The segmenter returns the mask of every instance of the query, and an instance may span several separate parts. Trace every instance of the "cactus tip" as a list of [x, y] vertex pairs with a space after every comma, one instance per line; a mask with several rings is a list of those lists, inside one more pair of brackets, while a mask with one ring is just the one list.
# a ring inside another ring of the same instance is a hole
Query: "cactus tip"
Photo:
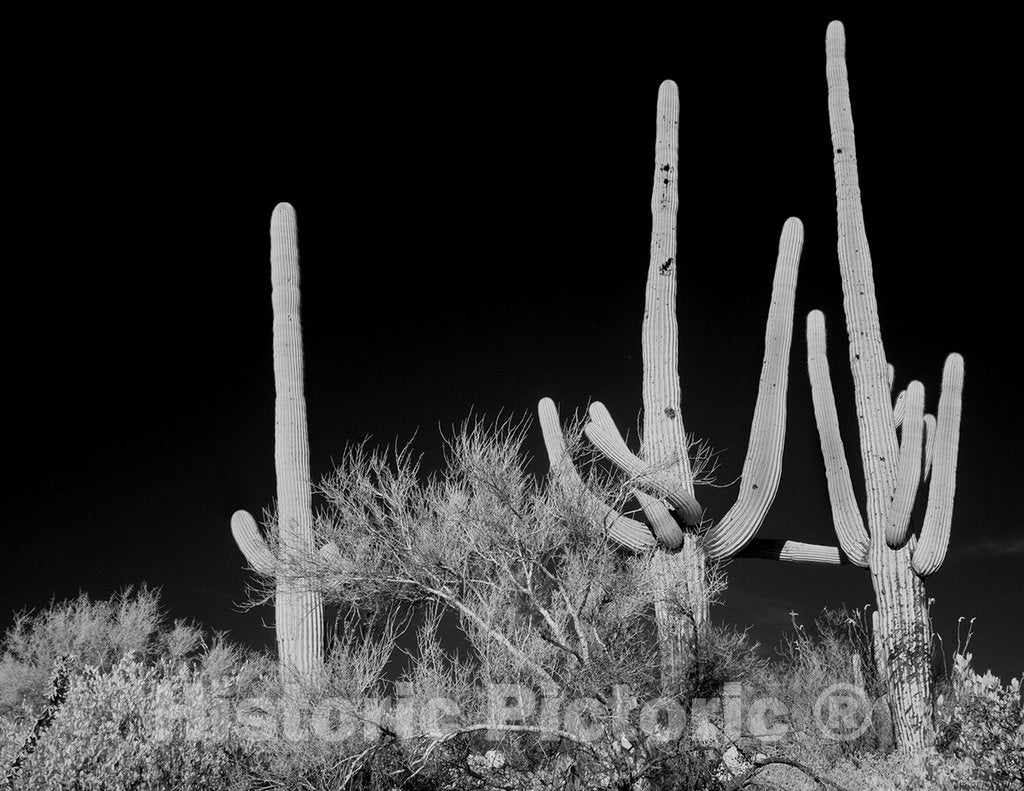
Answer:
[[672, 80], [665, 80], [660, 84], [658, 95], [658, 101], [659, 115], [667, 113], [669, 117], [676, 117], [678, 114], [679, 93], [677, 84]]

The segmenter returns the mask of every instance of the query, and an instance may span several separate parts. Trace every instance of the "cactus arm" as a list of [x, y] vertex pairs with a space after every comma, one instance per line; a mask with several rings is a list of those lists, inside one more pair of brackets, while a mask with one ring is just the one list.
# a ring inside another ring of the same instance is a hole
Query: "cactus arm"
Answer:
[[642, 382], [643, 416], [642, 457], [649, 466], [669, 468], [673, 479], [678, 480], [689, 493], [693, 494], [693, 484], [680, 403], [681, 393], [678, 369], [678, 324], [676, 314], [677, 273], [678, 149], [679, 103], [678, 88], [672, 80], [666, 80], [660, 86], [658, 95], [655, 164], [651, 205], [652, 223], [649, 270], [645, 295], [645, 310], [642, 330], [643, 378]]
[[538, 415], [546, 450], [548, 455], [550, 471], [553, 476], [562, 483], [567, 483], [574, 487], [585, 488], [584, 482], [575, 467], [568, 453], [565, 443], [556, 406], [551, 398], [545, 397], [538, 402]]
[[259, 574], [269, 576], [273, 575], [276, 565], [276, 560], [260, 531], [255, 520], [247, 511], [239, 510], [232, 515], [231, 522], [231, 529], [233, 537], [246, 559], [250, 567]]
[[903, 410], [902, 431], [896, 490], [893, 497], [885, 538], [887, 544], [892, 548], [899, 548], [906, 542], [911, 515], [919, 486], [921, 473], [924, 393], [923, 385], [918, 381], [911, 381], [902, 400]]
[[905, 403], [907, 391], [903, 390], [898, 395], [893, 407], [893, 415], [894, 427], [898, 428], [902, 425], [904, 418], [906, 405]]
[[930, 473], [932, 464], [936, 423], [935, 415], [925, 414], [923, 418], [924, 424], [924, 452], [922, 477], [922, 481], [928, 480]]
[[956, 475], [960, 430], [963, 380], [963, 357], [955, 353], [948, 356], [944, 366], [934, 442], [932, 475], [929, 487], [929, 497], [919, 541], [912, 557], [913, 569], [921, 576], [927, 576], [935, 572], [943, 562], [948, 548], [956, 482]]
[[634, 490], [634, 494], [638, 499], [656, 537], [661, 545], [669, 549], [677, 549], [683, 544], [683, 533], [668, 507], [659, 499], [651, 496], [640, 490]]
[[891, 394], [895, 379], [895, 371], [894, 366], [890, 363], [887, 368], [888, 376], [889, 389]]
[[538, 415], [546, 450], [548, 455], [551, 473], [560, 481], [568, 482], [577, 487], [583, 488], [585, 484], [576, 469], [568, 453], [565, 443], [556, 406], [551, 398], [545, 397], [538, 402]]
[[[643, 523], [618, 513], [615, 509], [602, 503], [604, 524], [608, 537], [612, 540], [625, 548], [634, 552], [645, 552], [657, 547], [657, 542], [651, 532]], [[596, 500], [596, 496], [590, 495]]]
[[805, 562], [833, 565], [846, 564], [850, 562], [848, 558], [838, 547], [778, 539], [768, 539], [754, 538], [747, 545], [737, 552], [735, 557], [754, 558], [782, 561]]
[[808, 367], [815, 416], [827, 478], [829, 497], [836, 533], [843, 551], [855, 565], [865, 568], [868, 564], [869, 537], [865, 528], [855, 496], [840, 429], [826, 352], [826, 336], [824, 315], [816, 309], [807, 316]]
[[584, 429], [588, 438], [602, 454], [633, 478], [636, 485], [657, 496], [666, 498], [678, 511], [686, 524], [693, 525], [701, 521], [702, 509], [691, 489], [670, 474], [670, 470], [653, 468], [630, 451], [606, 407], [601, 402], [593, 402], [588, 410], [592, 420]]
[[803, 225], [797, 218], [789, 218], [784, 224], [780, 238], [772, 295], [765, 336], [765, 349], [757, 397], [737, 501], [717, 524], [705, 535], [704, 546], [710, 558], [723, 558], [732, 555], [749, 542], [760, 528], [777, 492], [781, 471], [785, 437], [787, 385], [797, 278], [803, 239]]
[[550, 398], [542, 398], [538, 405], [538, 414], [547, 453], [552, 476], [563, 484], [582, 492], [589, 503], [601, 511], [609, 538], [628, 549], [639, 552], [646, 551], [655, 547], [656, 541], [650, 530], [643, 523], [620, 514], [614, 509], [608, 506], [587, 489], [586, 485], [573, 464], [565, 446], [556, 406]]

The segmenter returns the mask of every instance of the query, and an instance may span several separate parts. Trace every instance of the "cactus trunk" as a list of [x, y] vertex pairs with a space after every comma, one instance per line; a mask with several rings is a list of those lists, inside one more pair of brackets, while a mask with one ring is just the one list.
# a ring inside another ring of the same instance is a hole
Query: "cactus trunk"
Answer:
[[[313, 557], [314, 549], [309, 452], [304, 385], [303, 347], [300, 314], [300, 287], [296, 221], [294, 209], [286, 203], [275, 207], [271, 223], [271, 256], [273, 313], [273, 348], [276, 395], [275, 406], [275, 463], [277, 478], [278, 517], [281, 556], [283, 560]], [[275, 601], [277, 640], [282, 675], [286, 678], [312, 678], [322, 670], [323, 608], [322, 596], [289, 574], [278, 577]]]
[[681, 411], [681, 390], [678, 369], [678, 323], [676, 313], [677, 272], [678, 152], [679, 99], [676, 84], [667, 80], [659, 90], [655, 163], [651, 206], [652, 232], [642, 335], [643, 377], [643, 443], [641, 455], [648, 464], [660, 468], [692, 497], [694, 490]]
[[[663, 471], [693, 499], [694, 489], [682, 418], [680, 381], [678, 371], [678, 322], [676, 314], [677, 271], [678, 155], [679, 98], [677, 86], [669, 80], [661, 86], [658, 97], [655, 166], [651, 203], [652, 231], [642, 336], [643, 370], [643, 458], [650, 466]], [[684, 545], [675, 553], [659, 547], [655, 564], [655, 607], [663, 678], [679, 678], [692, 652], [695, 633], [707, 619], [706, 558], [695, 534], [689, 531], [680, 538]], [[672, 594], [678, 591], [686, 598], [679, 602]], [[678, 580], [686, 580], [680, 590]]]
[[[699, 519], [681, 409], [681, 389], [678, 368], [678, 323], [676, 313], [677, 270], [678, 156], [679, 97], [676, 83], [667, 80], [660, 88], [658, 97], [655, 166], [651, 204], [652, 232], [642, 334], [643, 374], [642, 386], [643, 416], [642, 456], [646, 464], [680, 488], [684, 502], [677, 504], [678, 522], [691, 523]], [[706, 556], [695, 532], [661, 519], [654, 524], [667, 524], [658, 531], [662, 546], [655, 550], [653, 590], [663, 686], [677, 688], [691, 659], [697, 634], [707, 620], [709, 604], [706, 586]]]
[[896, 741], [903, 751], [914, 754], [929, 746], [933, 740], [930, 662], [931, 628], [924, 583], [911, 567], [912, 549], [910, 543], [897, 550], [889, 549], [882, 534], [873, 532], [870, 565], [879, 616], [881, 657], [876, 657], [879, 677], [885, 680]]
[[653, 578], [652, 583], [662, 684], [665, 689], [681, 690], [687, 686], [687, 675], [692, 668], [699, 634], [708, 619], [710, 603], [707, 588], [707, 557], [695, 533], [687, 531], [683, 537], [683, 542], [678, 551], [657, 550], [652, 565]]

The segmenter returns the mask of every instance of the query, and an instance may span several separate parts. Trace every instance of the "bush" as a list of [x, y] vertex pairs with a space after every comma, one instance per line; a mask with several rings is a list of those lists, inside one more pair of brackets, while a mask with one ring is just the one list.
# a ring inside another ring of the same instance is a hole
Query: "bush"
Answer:
[[186, 666], [149, 666], [127, 656], [105, 672], [94, 666], [86, 666], [72, 681], [68, 697], [34, 754], [25, 763], [21, 789], [104, 789], [171, 788], [190, 789], [226, 787], [232, 775], [232, 745], [216, 719], [231, 689], [230, 678], [204, 684], [201, 672]]
[[[886, 710], [871, 654], [872, 640], [864, 613], [824, 610], [809, 631], [795, 621], [774, 662], [760, 659], [744, 633], [705, 625], [696, 631], [684, 676], [659, 677], [648, 556], [625, 557], [607, 542], [603, 513], [574, 486], [538, 484], [526, 471], [516, 426], [488, 432], [474, 424], [453, 440], [447, 472], [423, 482], [405, 451], [391, 457], [354, 450], [324, 488], [330, 507], [317, 526], [342, 549], [337, 558], [282, 571], [313, 579], [340, 609], [335, 642], [323, 677], [301, 687], [282, 684], [273, 664], [185, 623], [165, 625], [156, 593], [144, 588], [98, 602], [83, 596], [19, 618], [2, 643], [0, 683], [9, 688], [0, 720], [0, 767], [9, 766], [36, 720], [55, 658], [77, 653], [66, 700], [27, 761], [16, 789], [213, 789], [222, 791], [435, 789], [653, 788], [716, 791], [764, 782], [791, 789], [830, 787], [884, 789], [1020, 788], [1022, 739], [1019, 684], [973, 673], [967, 652], [959, 651], [939, 709], [940, 749], [909, 762], [887, 751], [878, 721], [856, 738], [835, 741], [819, 730], [813, 707], [821, 691], [839, 682], [865, 688], [877, 714]], [[751, 704], [767, 696], [784, 705], [785, 735], [771, 743], [757, 739]], [[719, 694], [738, 695], [727, 683], [743, 681], [743, 732], [736, 733]], [[408, 625], [415, 625], [415, 641], [399, 640]]]
[[6, 706], [0, 714], [0, 767], [10, 767], [35, 724], [46, 695], [46, 679], [58, 656], [73, 656], [66, 698], [22, 767], [18, 789], [86, 789], [231, 788], [237, 783], [239, 757], [245, 746], [228, 733], [228, 722], [221, 717], [236, 699], [258, 693], [273, 669], [269, 661], [228, 644], [221, 635], [208, 641], [197, 627], [181, 622], [165, 626], [157, 592], [143, 588], [136, 592], [126, 591], [107, 601], [92, 601], [86, 596], [56, 604], [37, 614], [20, 614], [4, 639], [0, 671]]
[[954, 656], [954, 667], [948, 688], [939, 699], [937, 708], [938, 732], [937, 748], [964, 763], [964, 775], [973, 779], [977, 786], [998, 789], [1024, 789], [1024, 717], [1022, 713], [1021, 678], [1012, 679], [1006, 686], [989, 671], [980, 676], [971, 666], [972, 654], [957, 652]]
[[182, 659], [196, 652], [204, 643], [202, 631], [197, 627], [179, 621], [170, 628], [165, 627], [158, 592], [144, 586], [137, 590], [128, 589], [107, 600], [92, 600], [86, 593], [66, 602], [54, 603], [40, 613], [20, 612], [0, 644], [0, 715], [37, 714], [45, 701], [48, 682], [55, 662], [59, 656], [73, 655], [83, 664], [107, 671], [124, 656], [130, 654], [144, 661], [154, 661], [159, 658]]
[[[793, 631], [784, 636], [775, 659], [760, 680], [749, 687], [750, 698], [769, 697], [782, 703], [786, 710], [784, 720], [787, 730], [785, 745], [787, 755], [823, 769], [847, 756], [865, 752], [884, 751], [893, 743], [888, 728], [888, 715], [882, 687], [875, 672], [871, 649], [870, 629], [864, 611], [824, 609], [818, 616], [809, 630], [792, 614]], [[861, 735], [848, 739], [837, 739], [820, 727], [814, 711], [820, 695], [837, 683], [863, 689], [864, 695], [851, 715], [851, 720], [870, 724]]]

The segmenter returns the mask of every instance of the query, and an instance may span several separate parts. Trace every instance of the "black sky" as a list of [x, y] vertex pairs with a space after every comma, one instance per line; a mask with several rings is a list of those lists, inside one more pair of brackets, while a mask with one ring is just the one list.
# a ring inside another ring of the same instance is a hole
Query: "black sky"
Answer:
[[[835, 204], [824, 67], [824, 34], [829, 18], [845, 19], [862, 187], [887, 352], [901, 384], [921, 378], [934, 411], [944, 355], [959, 350], [967, 362], [960, 465], [952, 542], [944, 567], [927, 582], [938, 630], [951, 646], [957, 616], [976, 617], [975, 662], [1005, 676], [1021, 672], [1021, 418], [1013, 369], [1019, 333], [1017, 215], [1009, 189], [1019, 175], [1008, 32], [981, 17], [901, 19], [838, 11], [783, 18], [664, 23], [655, 39], [571, 37], [470, 44], [427, 37], [387, 49], [319, 51], [295, 60], [209, 52], [95, 51], [11, 88], [16, 145], [8, 150], [5, 312], [8, 471], [0, 516], [3, 534], [0, 629], [13, 611], [86, 591], [98, 597], [142, 581], [161, 586], [172, 616], [196, 619], [257, 645], [273, 637], [257, 613], [239, 614], [247, 578], [227, 525], [235, 508], [259, 511], [275, 495], [268, 221], [276, 201], [293, 202], [299, 217], [308, 402], [314, 479], [327, 472], [346, 444], [369, 435], [384, 443], [413, 436], [430, 469], [441, 460], [441, 432], [471, 413], [524, 415], [548, 394], [566, 411], [602, 399], [622, 425], [632, 425], [640, 408], [640, 328], [649, 239], [656, 92], [661, 79], [676, 79], [682, 96], [679, 317], [685, 427], [721, 451], [720, 483], [740, 472], [756, 389], [778, 232], [791, 214], [805, 221], [782, 487], [761, 535], [835, 544], [807, 384], [803, 319], [813, 307], [827, 312], [833, 370], [850, 462], [859, 471], [835, 238]], [[730, 588], [718, 615], [774, 645], [792, 609], [808, 620], [823, 606], [859, 606], [874, 600], [865, 570], [743, 561], [730, 565]], [[735, 487], [703, 494], [712, 515], [726, 512]], [[543, 470], [543, 445], [535, 428], [530, 449]]]

